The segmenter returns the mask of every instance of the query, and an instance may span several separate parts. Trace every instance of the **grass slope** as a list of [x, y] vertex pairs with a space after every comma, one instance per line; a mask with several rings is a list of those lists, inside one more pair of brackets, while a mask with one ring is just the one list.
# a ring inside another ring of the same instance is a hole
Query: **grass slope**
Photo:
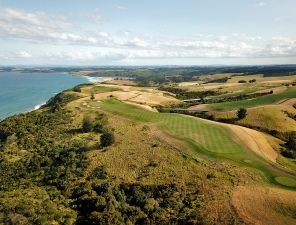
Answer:
[[277, 94], [266, 95], [264, 96], [248, 100], [237, 101], [229, 102], [217, 103], [211, 104], [208, 106], [212, 109], [217, 110], [232, 110], [237, 109], [242, 107], [247, 108], [254, 107], [262, 105], [272, 104], [282, 100], [287, 99], [295, 98], [296, 96], [296, 88], [291, 88], [287, 90]]
[[[247, 116], [243, 119], [236, 122], [236, 124], [243, 126], [260, 128], [269, 131], [275, 130], [281, 132], [287, 132], [296, 131], [296, 121], [289, 117], [287, 115], [284, 111], [287, 111], [294, 114], [296, 113], [296, 110], [292, 107], [285, 106], [279, 105], [267, 105], [265, 106], [252, 108], [248, 109]], [[210, 113], [218, 119], [237, 119], [236, 111], [222, 111], [218, 112], [214, 111]]]
[[[158, 124], [162, 128], [178, 138], [186, 141], [188, 145], [197, 150], [197, 152], [217, 160], [230, 160], [244, 166], [261, 170], [269, 180], [271, 183], [283, 185], [287, 187], [294, 187], [295, 177], [289, 175], [274, 166], [272, 166], [263, 159], [248, 150], [239, 142], [238, 138], [233, 135], [227, 130], [221, 126], [207, 122], [207, 121], [191, 117], [175, 114], [156, 113], [144, 110], [138, 107], [129, 105], [114, 99], [110, 99], [101, 103], [97, 103], [100, 108], [107, 111], [139, 121]], [[286, 177], [285, 182], [280, 182], [284, 180], [276, 177]]]

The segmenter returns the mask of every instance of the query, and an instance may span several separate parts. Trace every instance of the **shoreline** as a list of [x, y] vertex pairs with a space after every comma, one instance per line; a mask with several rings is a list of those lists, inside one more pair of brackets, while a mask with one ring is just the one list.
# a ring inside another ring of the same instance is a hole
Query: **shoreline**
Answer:
[[[42, 106], [46, 105], [46, 104], [51, 97], [44, 101], [43, 101], [39, 103], [34, 106], [32, 106], [28, 108], [21, 112], [17, 112], [13, 114], [3, 118], [0, 118], [0, 122], [10, 117], [24, 113], [27, 113], [32, 112], [41, 108], [42, 108]], [[113, 77], [94, 77], [88, 76], [84, 75], [86, 76], [79, 76], [86, 79], [86, 83], [94, 84], [97, 83], [102, 83], [109, 80], [113, 80], [115, 78]], [[58, 94], [68, 89], [65, 89], [60, 92], [56, 93], [54, 93], [52, 97], [56, 96]], [[69, 74], [67, 75], [76, 76], [68, 72], [66, 72], [62, 74]], [[83, 84], [85, 84], [84, 83], [80, 83]], [[72, 88], [76, 86], [71, 87]]]
[[[49, 99], [64, 91], [68, 89], [68, 88], [65, 88], [57, 92], [53, 91], [51, 95], [52, 96], [42, 98], [38, 101], [32, 101], [27, 104], [23, 105], [19, 110], [17, 107], [15, 109], [3, 111], [3, 113], [1, 113], [0, 122], [10, 117], [15, 116], [20, 114], [32, 112], [41, 108], [46, 104]], [[95, 80], [90, 77], [86, 76], [80, 76], [84, 79], [80, 82], [82, 83], [79, 83], [70, 87], [69, 86], [69, 89], [74, 87], [77, 85], [81, 84], [85, 84], [90, 83], [90, 84], [99, 82], [100, 83], [105, 81], [105, 79], [101, 79], [101, 78]], [[61, 73], [61, 72], [58, 74], [65, 74], [63, 75], [74, 76], [68, 72]], [[12, 105], [17, 104], [17, 102], [13, 101], [12, 100], [12, 104], [9, 105]], [[42, 73], [45, 75], [47, 75], [47, 73]], [[108, 78], [111, 79], [113, 78]]]
[[80, 76], [85, 78], [91, 83], [101, 83], [107, 81], [112, 80], [115, 78], [113, 77], [93, 77], [85, 75], [84, 76]]

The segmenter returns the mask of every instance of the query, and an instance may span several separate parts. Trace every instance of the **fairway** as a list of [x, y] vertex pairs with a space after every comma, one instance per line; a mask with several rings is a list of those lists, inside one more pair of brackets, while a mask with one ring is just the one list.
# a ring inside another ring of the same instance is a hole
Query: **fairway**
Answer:
[[97, 105], [102, 109], [111, 113], [130, 118], [136, 121], [150, 123], [154, 123], [181, 140], [185, 141], [185, 142], [199, 153], [216, 160], [230, 160], [244, 166], [250, 167], [261, 170], [269, 180], [271, 183], [280, 184], [287, 186], [285, 182], [281, 182], [285, 179], [276, 179], [276, 177], [285, 177], [290, 180], [295, 180], [295, 177], [291, 176], [271, 165], [264, 159], [258, 156], [244, 147], [237, 136], [236, 136], [226, 128], [222, 126], [197, 118], [177, 114], [157, 113], [145, 110], [141, 108], [124, 103], [113, 98], [102, 102], [92, 102]]
[[160, 124], [163, 128], [170, 132], [179, 137], [195, 140], [197, 144], [204, 148], [208, 151], [218, 153], [233, 153], [242, 151], [242, 149], [238, 143], [234, 141], [232, 136], [221, 127], [214, 124], [211, 124], [205, 121], [190, 117], [182, 115], [173, 114], [165, 113], [156, 113], [138, 108], [138, 107], [129, 105], [118, 101], [118, 100], [113, 99], [105, 102], [102, 108], [105, 110], [115, 112], [121, 115], [131, 117], [137, 120], [145, 122], [152, 122]]
[[247, 108], [254, 107], [262, 105], [266, 105], [275, 103], [282, 100], [287, 99], [296, 98], [296, 88], [291, 88], [287, 90], [277, 94], [272, 94], [252, 99], [247, 100], [235, 101], [230, 102], [216, 103], [208, 105], [211, 109], [218, 110], [230, 110], [237, 109], [242, 107]]

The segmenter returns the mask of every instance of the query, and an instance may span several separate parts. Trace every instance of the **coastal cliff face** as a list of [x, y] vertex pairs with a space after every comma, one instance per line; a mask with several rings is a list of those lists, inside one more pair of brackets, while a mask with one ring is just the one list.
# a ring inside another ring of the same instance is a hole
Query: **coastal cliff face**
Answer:
[[[205, 166], [185, 152], [180, 152], [179, 148], [172, 147], [169, 137], [165, 134], [157, 135], [155, 128], [117, 116], [113, 116], [107, 112], [78, 104], [81, 98], [85, 98], [85, 93], [76, 89], [76, 91], [69, 90], [58, 95], [49, 101], [47, 105], [38, 110], [8, 118], [0, 123], [0, 171], [0, 222], [6, 224], [141, 224], [180, 224], [184, 223], [197, 224], [213, 224], [215, 220], [222, 224], [235, 223], [239, 221], [229, 202], [229, 194], [232, 190], [235, 178], [222, 170], [218, 173], [214, 164], [210, 167]], [[102, 144], [102, 136], [109, 132], [114, 136], [107, 146]], [[88, 119], [89, 129], [85, 129], [85, 124]], [[210, 213], [214, 209], [216, 214]], [[211, 198], [213, 203], [208, 204]]]

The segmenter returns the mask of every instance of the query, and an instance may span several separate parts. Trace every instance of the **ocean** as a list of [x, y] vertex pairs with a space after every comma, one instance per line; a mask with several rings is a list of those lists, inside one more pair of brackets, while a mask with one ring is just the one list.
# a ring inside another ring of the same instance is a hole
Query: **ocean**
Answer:
[[[58, 93], [66, 89], [71, 88], [79, 84], [94, 82], [93, 78], [83, 77], [79, 76], [75, 76], [65, 73], [33, 73], [11, 72], [0, 72], [0, 121], [6, 118], [15, 114], [31, 111], [35, 109], [38, 109], [41, 105], [46, 103], [49, 99]], [[100, 81], [100, 79], [96, 78], [96, 82]]]

